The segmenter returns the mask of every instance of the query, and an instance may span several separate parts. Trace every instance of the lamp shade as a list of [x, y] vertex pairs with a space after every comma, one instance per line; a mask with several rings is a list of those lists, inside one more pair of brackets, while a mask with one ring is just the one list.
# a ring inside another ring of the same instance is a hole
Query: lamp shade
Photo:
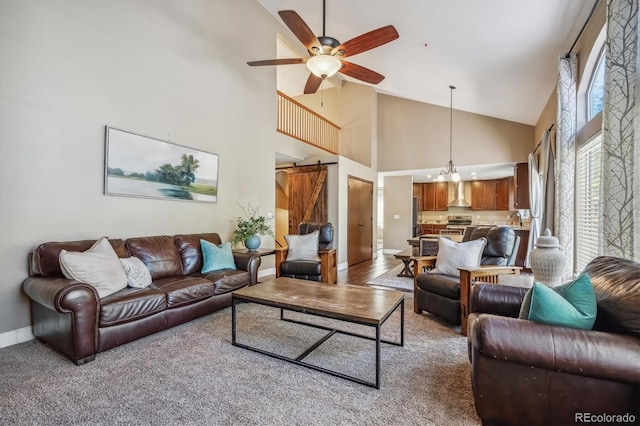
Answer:
[[340, 59], [334, 56], [324, 54], [311, 57], [306, 63], [307, 68], [315, 75], [321, 78], [325, 78], [333, 76], [342, 66]]

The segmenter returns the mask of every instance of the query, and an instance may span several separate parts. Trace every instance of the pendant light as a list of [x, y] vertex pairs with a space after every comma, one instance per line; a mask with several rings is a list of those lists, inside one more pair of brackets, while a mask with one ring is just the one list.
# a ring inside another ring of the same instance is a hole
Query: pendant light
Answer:
[[450, 90], [450, 138], [449, 145], [450, 149], [449, 156], [449, 161], [447, 164], [445, 169], [441, 171], [437, 178], [437, 181], [444, 182], [447, 175], [450, 175], [450, 179], [455, 182], [460, 181], [460, 176], [457, 172], [452, 160], [452, 124], [453, 102], [453, 90], [457, 88], [454, 86], [449, 86]]

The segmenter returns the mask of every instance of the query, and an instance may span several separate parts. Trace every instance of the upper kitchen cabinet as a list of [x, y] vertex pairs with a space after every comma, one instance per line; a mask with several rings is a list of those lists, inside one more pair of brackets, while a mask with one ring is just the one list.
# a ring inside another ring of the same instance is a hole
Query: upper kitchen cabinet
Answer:
[[514, 181], [513, 177], [510, 177], [497, 180], [497, 191], [496, 210], [510, 210], [512, 205], [514, 205]]
[[424, 211], [446, 211], [448, 202], [448, 186], [446, 182], [435, 182], [431, 183], [422, 183], [422, 206]]
[[516, 163], [514, 171], [514, 193], [515, 191], [513, 208], [518, 210], [523, 209], [530, 209], [529, 192], [529, 169], [527, 161], [522, 163]]
[[477, 180], [471, 182], [471, 210], [496, 210], [497, 188], [497, 182], [494, 180]]
[[471, 182], [471, 210], [510, 210], [510, 206], [514, 199], [513, 192], [513, 185], [510, 178], [502, 178], [504, 179], [484, 180], [476, 180]]
[[413, 183], [413, 197], [417, 199], [417, 209], [418, 211], [422, 211], [423, 209], [422, 184], [420, 183]]

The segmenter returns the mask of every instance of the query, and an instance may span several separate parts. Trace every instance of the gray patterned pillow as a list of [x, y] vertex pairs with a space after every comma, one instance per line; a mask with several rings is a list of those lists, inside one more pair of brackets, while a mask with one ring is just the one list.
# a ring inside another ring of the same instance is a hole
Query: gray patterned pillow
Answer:
[[129, 287], [140, 288], [144, 288], [150, 285], [152, 281], [152, 279], [149, 271], [143, 262], [139, 259], [135, 257], [128, 257], [119, 259], [126, 274], [127, 278], [127, 283]]

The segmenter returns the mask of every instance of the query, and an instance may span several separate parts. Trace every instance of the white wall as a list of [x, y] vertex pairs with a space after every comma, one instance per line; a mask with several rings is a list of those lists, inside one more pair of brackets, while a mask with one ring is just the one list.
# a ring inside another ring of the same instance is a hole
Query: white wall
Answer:
[[[115, 238], [149, 235], [200, 232], [219, 232], [224, 240], [231, 236], [235, 216], [242, 214], [236, 201], [261, 205], [265, 212], [274, 212], [274, 155], [283, 136], [275, 133], [275, 67], [251, 68], [245, 61], [275, 56], [275, 34], [283, 27], [254, 0], [219, 1], [195, 0], [187, 2], [165, 1], [4, 1], [0, 2], [0, 233], [0, 333], [30, 326], [28, 298], [21, 293], [21, 283], [27, 276], [27, 253], [41, 242], [96, 238], [103, 235]], [[105, 125], [219, 154], [220, 161], [218, 202], [214, 204], [103, 196], [104, 136]], [[262, 239], [265, 246], [274, 242]]]
[[[424, 103], [392, 96], [380, 94], [378, 98], [378, 172], [432, 168], [442, 168], [449, 160], [449, 108]], [[452, 138], [453, 142], [453, 158], [456, 166], [519, 162], [527, 160], [534, 138], [534, 126], [527, 125], [454, 109]]]
[[384, 187], [384, 211], [383, 234], [383, 250], [402, 250], [408, 247], [407, 239], [412, 238], [412, 203], [413, 181], [411, 176], [385, 176], [383, 185]]
[[[337, 188], [338, 216], [344, 219], [338, 222], [337, 232], [340, 237], [336, 247], [337, 251], [338, 263], [343, 268], [347, 262], [347, 246], [348, 224], [347, 218], [349, 213], [348, 210], [348, 189], [349, 177], [356, 177], [373, 183], [374, 192], [372, 209], [374, 219], [372, 229], [372, 240], [375, 244], [376, 238], [376, 223], [375, 219], [377, 216], [377, 198], [375, 195], [377, 172], [373, 169], [351, 160], [345, 157], [340, 157], [339, 164]], [[373, 257], [378, 256], [374, 248]], [[329, 199], [333, 198], [330, 195]]]

